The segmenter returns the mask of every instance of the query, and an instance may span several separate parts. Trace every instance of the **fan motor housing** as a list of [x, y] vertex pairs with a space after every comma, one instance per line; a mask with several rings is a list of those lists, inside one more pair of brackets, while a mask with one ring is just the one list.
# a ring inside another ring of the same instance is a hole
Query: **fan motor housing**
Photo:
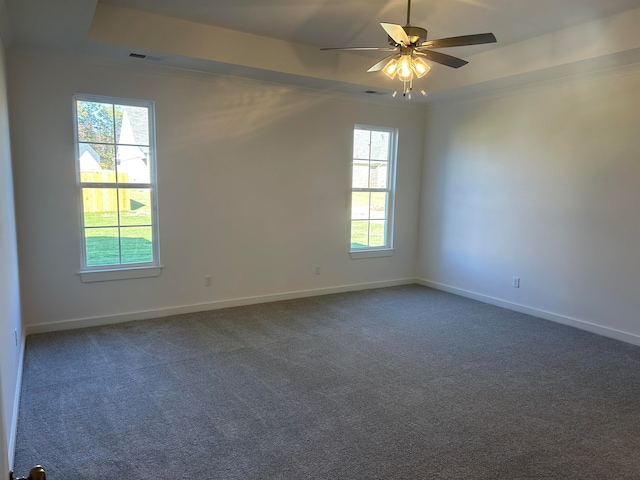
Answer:
[[[403, 27], [412, 45], [419, 44], [427, 40], [427, 30], [423, 28], [408, 25]], [[396, 46], [396, 42], [388, 35], [388, 43], [393, 46]]]

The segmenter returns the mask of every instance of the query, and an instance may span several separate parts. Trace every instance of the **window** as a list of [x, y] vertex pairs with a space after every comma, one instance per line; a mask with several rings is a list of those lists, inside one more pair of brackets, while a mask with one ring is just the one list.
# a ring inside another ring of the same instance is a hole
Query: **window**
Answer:
[[397, 130], [383, 127], [372, 127], [356, 125], [354, 129], [352, 176], [351, 239], [351, 252], [391, 251], [392, 245], [394, 192], [395, 184], [395, 170], [397, 143]]
[[[81, 208], [82, 244], [81, 274], [88, 273], [82, 281], [91, 281], [159, 275], [159, 254], [157, 224], [155, 155], [153, 102], [80, 95], [75, 95], [74, 106], [77, 182]], [[89, 274], [99, 272], [129, 270], [129, 275], [101, 277]], [[131, 270], [152, 270], [132, 275]]]

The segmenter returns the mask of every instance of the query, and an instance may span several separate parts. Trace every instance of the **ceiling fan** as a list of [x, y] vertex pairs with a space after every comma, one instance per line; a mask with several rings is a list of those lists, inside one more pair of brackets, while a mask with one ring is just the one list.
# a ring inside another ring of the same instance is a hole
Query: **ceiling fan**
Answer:
[[392, 53], [369, 68], [368, 72], [382, 71], [393, 80], [397, 76], [404, 84], [403, 95], [410, 98], [413, 85], [413, 77], [421, 78], [430, 70], [430, 66], [424, 59], [454, 68], [459, 68], [467, 64], [465, 60], [433, 50], [435, 48], [444, 48], [493, 43], [497, 41], [493, 33], [475, 34], [431, 40], [427, 41], [427, 29], [410, 25], [411, 0], [408, 0], [407, 15], [407, 21], [405, 26], [388, 23], [380, 23], [387, 34], [390, 47], [352, 47], [320, 48], [325, 50], [378, 51]]

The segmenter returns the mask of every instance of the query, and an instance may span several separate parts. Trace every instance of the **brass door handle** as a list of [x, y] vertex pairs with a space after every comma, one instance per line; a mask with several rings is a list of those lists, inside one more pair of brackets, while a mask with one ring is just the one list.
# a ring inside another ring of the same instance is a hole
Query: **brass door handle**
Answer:
[[39, 465], [33, 467], [29, 472], [29, 477], [14, 477], [13, 472], [10, 472], [10, 480], [46, 480], [45, 470]]

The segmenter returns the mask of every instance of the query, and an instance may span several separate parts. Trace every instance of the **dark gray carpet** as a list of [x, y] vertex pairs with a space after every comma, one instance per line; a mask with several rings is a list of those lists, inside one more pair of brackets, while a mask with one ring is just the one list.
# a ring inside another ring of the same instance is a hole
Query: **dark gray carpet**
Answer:
[[242, 307], [111, 326], [28, 336], [19, 420], [15, 469], [21, 475], [38, 462], [46, 468], [48, 480], [109, 479], [640, 479], [640, 348], [556, 324], [423, 287], [413, 285]]

